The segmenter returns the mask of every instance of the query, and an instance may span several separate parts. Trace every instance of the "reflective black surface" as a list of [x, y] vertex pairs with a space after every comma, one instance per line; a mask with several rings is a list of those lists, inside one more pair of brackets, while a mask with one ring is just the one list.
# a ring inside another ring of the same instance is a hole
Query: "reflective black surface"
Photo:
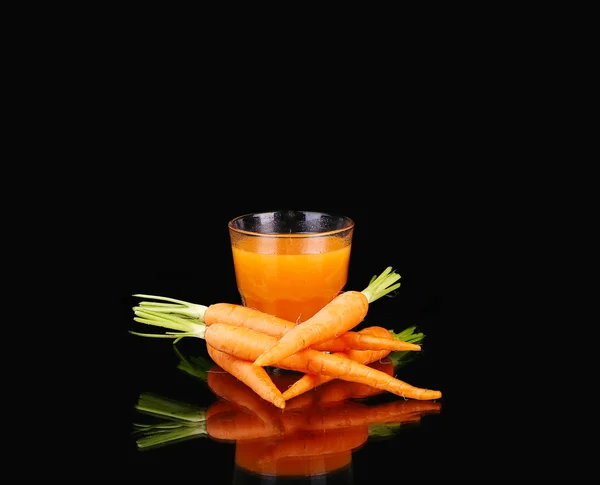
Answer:
[[[456, 324], [448, 307], [447, 253], [444, 247], [443, 230], [434, 216], [422, 221], [423, 212], [403, 215], [395, 211], [356, 210], [342, 207], [292, 207], [348, 215], [356, 223], [347, 289], [363, 289], [373, 275], [391, 265], [402, 277], [402, 286], [393, 297], [380, 299], [372, 304], [363, 325], [378, 325], [398, 331], [413, 325], [426, 335], [417, 358], [394, 368], [395, 376], [415, 386], [440, 390], [443, 394], [436, 412], [424, 413], [410, 422], [402, 422], [384, 432], [371, 432], [365, 441], [346, 456], [333, 457], [322, 448], [322, 462], [304, 468], [317, 470], [312, 477], [278, 475], [270, 472], [262, 475], [241, 465], [243, 448], [237, 442], [217, 439], [201, 431], [159, 447], [139, 450], [140, 425], [168, 425], [171, 420], [146, 414], [135, 408], [142, 395], [152, 395], [204, 412], [219, 405], [220, 398], [208, 384], [204, 371], [211, 369], [203, 339], [185, 338], [174, 346], [170, 339], [150, 339], [129, 334], [127, 330], [152, 331], [133, 321], [132, 307], [140, 300], [131, 295], [138, 293], [166, 296], [206, 305], [218, 302], [239, 303], [230, 251], [227, 224], [231, 218], [248, 212], [290, 207], [240, 205], [227, 210], [199, 210], [192, 230], [183, 225], [174, 233], [161, 232], [160, 224], [126, 247], [130, 249], [130, 264], [118, 286], [118, 320], [126, 351], [126, 391], [122, 405], [127, 417], [123, 434], [130, 476], [151, 482], [170, 472], [176, 482], [223, 484], [287, 483], [344, 483], [348, 484], [424, 482], [459, 476], [467, 470], [458, 458], [461, 454], [461, 406], [465, 405], [455, 385], [458, 348], [451, 348], [457, 341], [452, 326]], [[374, 407], [403, 400], [398, 396], [383, 394], [350, 400], [360, 406]], [[251, 448], [255, 452], [275, 439], [268, 437]], [[343, 403], [338, 403], [340, 413], [348, 412]], [[308, 406], [305, 413], [318, 409]], [[331, 463], [324, 465], [326, 454]]]

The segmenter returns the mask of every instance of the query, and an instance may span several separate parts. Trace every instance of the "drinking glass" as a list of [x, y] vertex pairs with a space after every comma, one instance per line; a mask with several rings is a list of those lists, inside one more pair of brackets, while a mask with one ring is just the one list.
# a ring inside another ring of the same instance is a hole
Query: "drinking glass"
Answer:
[[233, 219], [228, 223], [236, 282], [242, 304], [299, 324], [308, 319], [339, 294], [347, 283], [354, 223], [349, 217], [321, 212], [292, 210], [277, 211], [245, 214]]

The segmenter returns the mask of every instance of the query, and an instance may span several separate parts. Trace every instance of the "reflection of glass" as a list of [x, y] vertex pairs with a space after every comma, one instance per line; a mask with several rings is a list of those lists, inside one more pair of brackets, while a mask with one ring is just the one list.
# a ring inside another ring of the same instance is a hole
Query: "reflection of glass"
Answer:
[[293, 322], [304, 322], [333, 299], [343, 288], [347, 281], [354, 222], [347, 217], [308, 211], [277, 211], [243, 215], [232, 220], [228, 223], [237, 285], [244, 305]]
[[[236, 444], [234, 484], [241, 480], [267, 476], [290, 477], [312, 477], [325, 474], [330, 478], [327, 483], [352, 483], [352, 453], [372, 440], [386, 439], [396, 435], [403, 427], [418, 425], [423, 415], [440, 413], [441, 404], [437, 402], [399, 399], [374, 403], [371, 398], [383, 391], [349, 382], [334, 380], [289, 401], [284, 410], [276, 408], [256, 395], [252, 390], [213, 363], [203, 358], [186, 358], [176, 349], [180, 360], [178, 369], [205, 382], [217, 398], [207, 407], [195, 406], [148, 393], [141, 394], [135, 408], [142, 414], [152, 417], [152, 423], [134, 423], [136, 441], [140, 450], [148, 450], [199, 437], [209, 438], [219, 442]], [[302, 375], [297, 373], [272, 373], [273, 382], [284, 390]], [[382, 369], [386, 364], [391, 374], [395, 365], [403, 365], [402, 355], [396, 355], [396, 361], [389, 359], [371, 365]]]

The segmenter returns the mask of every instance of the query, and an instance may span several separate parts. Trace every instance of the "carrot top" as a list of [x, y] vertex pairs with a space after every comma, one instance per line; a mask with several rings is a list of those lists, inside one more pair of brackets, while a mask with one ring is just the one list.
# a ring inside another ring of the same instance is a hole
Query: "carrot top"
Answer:
[[135, 310], [135, 314], [134, 321], [141, 323], [167, 328], [176, 331], [166, 332], [165, 334], [147, 333], [141, 333], [129, 330], [131, 334], [145, 337], [168, 338], [174, 338], [176, 344], [182, 337], [191, 337], [204, 338], [204, 334], [207, 327], [204, 323], [199, 323], [192, 319], [164, 313], [158, 312], [151, 310]]
[[378, 276], [376, 275], [372, 277], [367, 287], [361, 291], [367, 298], [368, 302], [371, 303], [399, 288], [401, 284], [396, 282], [402, 277], [394, 271], [392, 267], [388, 267]]
[[134, 294], [133, 297], [154, 299], [155, 300], [160, 300], [156, 302], [148, 301], [140, 301], [139, 306], [133, 307], [134, 311], [139, 310], [143, 311], [147, 310], [151, 310], [155, 312], [173, 314], [179, 315], [203, 321], [205, 312], [208, 308], [207, 306], [167, 297], [144, 294]]

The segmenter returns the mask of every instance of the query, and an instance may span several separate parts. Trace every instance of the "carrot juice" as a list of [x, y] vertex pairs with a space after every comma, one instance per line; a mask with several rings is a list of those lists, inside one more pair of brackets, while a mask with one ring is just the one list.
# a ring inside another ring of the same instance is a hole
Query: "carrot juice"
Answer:
[[241, 237], [232, 244], [232, 249], [236, 281], [244, 305], [298, 323], [305, 321], [333, 299], [343, 288], [347, 281], [351, 247], [350, 238], [333, 235], [310, 237], [300, 234], [290, 234], [285, 236]]

